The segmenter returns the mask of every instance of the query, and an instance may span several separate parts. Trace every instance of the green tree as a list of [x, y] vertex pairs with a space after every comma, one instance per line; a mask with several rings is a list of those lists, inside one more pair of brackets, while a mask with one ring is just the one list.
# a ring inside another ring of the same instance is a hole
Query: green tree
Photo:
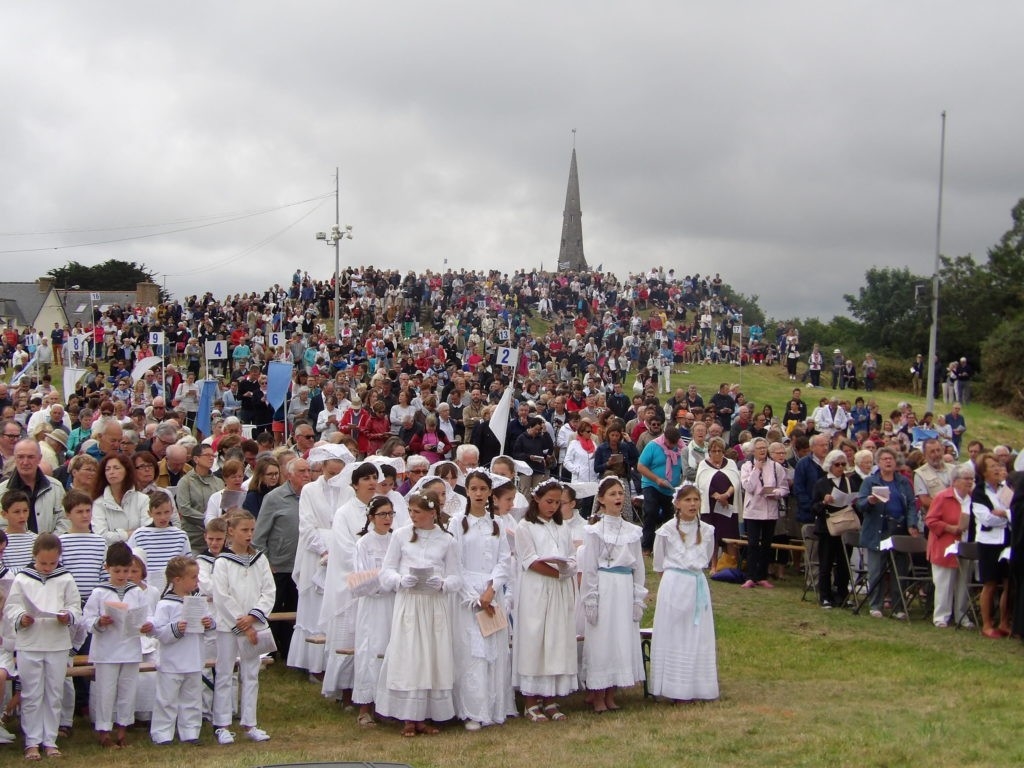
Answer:
[[[103, 290], [114, 291], [134, 291], [139, 282], [156, 282], [154, 273], [143, 265], [114, 259], [110, 259], [105, 262], [91, 267], [72, 261], [61, 267], [51, 269], [47, 275], [54, 280], [54, 285], [59, 289], [64, 289], [73, 285], [79, 286], [81, 290], [99, 291]], [[160, 295], [162, 300], [166, 300], [170, 296], [161, 288]]]
[[1024, 315], [1018, 313], [1016, 317], [1004, 321], [994, 328], [981, 345], [981, 367], [985, 372], [984, 380], [980, 389], [981, 398], [993, 406], [1007, 409], [1015, 417], [1024, 419], [1024, 351], [1016, 341], [1024, 337]]
[[722, 297], [739, 308], [743, 316], [743, 321], [745, 325], [751, 325], [756, 324], [764, 327], [765, 321], [765, 316], [763, 311], [759, 305], [759, 294], [753, 294], [748, 296], [733, 289], [728, 285], [723, 285]]
[[[928, 330], [930, 319], [928, 296], [930, 279], [911, 273], [909, 269], [880, 268], [872, 267], [865, 275], [866, 285], [859, 289], [858, 295], [844, 294], [851, 315], [860, 322], [859, 342], [866, 349], [885, 350], [904, 357], [911, 356], [927, 348]], [[926, 285], [925, 291], [919, 291], [918, 285]]]

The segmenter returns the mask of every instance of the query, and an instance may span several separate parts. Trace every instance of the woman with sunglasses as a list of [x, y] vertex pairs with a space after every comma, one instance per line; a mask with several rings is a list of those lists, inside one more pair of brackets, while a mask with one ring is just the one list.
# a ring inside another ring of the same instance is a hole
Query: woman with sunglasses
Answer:
[[[569, 442], [563, 464], [566, 470], [570, 471], [572, 483], [590, 483], [595, 484], [601, 479], [595, 470], [595, 455], [597, 446], [593, 436], [593, 425], [589, 419], [581, 419], [576, 434]], [[590, 493], [585, 496], [581, 494], [577, 501], [577, 507], [581, 516], [589, 519], [595, 493]]]

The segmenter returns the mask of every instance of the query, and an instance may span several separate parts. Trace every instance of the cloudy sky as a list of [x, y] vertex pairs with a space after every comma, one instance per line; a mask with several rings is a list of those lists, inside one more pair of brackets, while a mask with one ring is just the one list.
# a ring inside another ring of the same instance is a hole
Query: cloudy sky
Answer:
[[[285, 282], [297, 266], [323, 278], [333, 270], [333, 250], [313, 238], [333, 222], [334, 167], [341, 166], [341, 222], [355, 227], [355, 238], [341, 245], [343, 263], [389, 265], [405, 269], [493, 267], [507, 270], [556, 264], [573, 128], [578, 152], [586, 257], [619, 274], [659, 264], [685, 272], [717, 272], [776, 317], [831, 315], [845, 310], [842, 293], [856, 291], [868, 266], [899, 266], [930, 274], [934, 257], [941, 111], [948, 110], [943, 252], [982, 256], [1009, 226], [1009, 210], [1024, 192], [1019, 85], [1021, 2], [924, 2], [585, 2], [306, 2], [116, 3], [111, 2], [4, 4], [0, 75], [7, 108], [0, 126], [0, 260], [6, 280], [30, 280], [72, 259], [90, 265], [113, 257], [147, 264], [177, 297], [210, 289], [217, 295]], [[185, 228], [180, 232], [102, 245], [67, 247]]]

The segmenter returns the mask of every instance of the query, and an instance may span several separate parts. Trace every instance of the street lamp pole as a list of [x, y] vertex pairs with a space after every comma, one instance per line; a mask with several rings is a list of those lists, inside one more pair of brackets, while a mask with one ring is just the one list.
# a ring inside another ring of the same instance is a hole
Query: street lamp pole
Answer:
[[334, 301], [334, 309], [333, 316], [335, 341], [338, 339], [340, 319], [340, 243], [341, 239], [352, 239], [352, 226], [347, 224], [343, 231], [340, 224], [339, 179], [339, 170], [336, 166], [335, 181], [335, 222], [329, 237], [327, 232], [317, 232], [315, 236], [317, 240], [323, 241], [335, 248]]
[[335, 263], [334, 286], [334, 311], [333, 324], [335, 340], [339, 339], [340, 297], [340, 239], [337, 235], [340, 231], [339, 174], [339, 168], [336, 166], [335, 183], [336, 181], [335, 196], [335, 221], [334, 232]]
[[935, 398], [937, 342], [939, 317], [940, 269], [944, 172], [944, 160], [946, 125], [946, 113], [944, 110], [941, 114], [941, 129], [938, 198], [934, 268], [932, 283], [931, 322], [929, 337], [928, 364], [926, 411], [934, 411]]

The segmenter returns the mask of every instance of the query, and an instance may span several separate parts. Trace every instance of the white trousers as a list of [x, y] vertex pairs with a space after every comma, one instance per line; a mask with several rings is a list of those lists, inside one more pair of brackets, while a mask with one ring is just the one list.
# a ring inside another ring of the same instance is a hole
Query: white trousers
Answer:
[[[191, 741], [199, 738], [202, 722], [202, 709], [201, 705], [203, 684], [201, 672], [185, 673], [171, 673], [158, 671], [156, 682], [156, 700], [152, 716], [150, 731], [151, 739], [155, 744], [173, 741], [176, 724], [178, 736], [181, 741]], [[230, 683], [231, 672], [228, 677]]]
[[934, 600], [933, 623], [946, 622], [951, 622], [955, 605], [957, 623], [968, 617], [968, 582], [969, 570], [963, 567], [957, 568], [949, 568], [932, 564], [931, 568], [932, 572], [934, 588]]
[[139, 663], [96, 663], [93, 687], [94, 726], [96, 731], [112, 731], [114, 724], [127, 727], [134, 723], [136, 689], [139, 673]]
[[260, 658], [240, 658], [238, 653], [239, 637], [246, 642], [244, 636], [237, 636], [230, 632], [217, 631], [217, 656], [215, 670], [215, 682], [213, 708], [213, 723], [216, 728], [227, 727], [231, 724], [233, 707], [232, 696], [232, 673], [237, 659], [238, 665], [240, 698], [239, 707], [239, 720], [241, 725], [246, 728], [257, 725], [256, 713], [259, 684]]
[[68, 650], [42, 651], [18, 650], [17, 655], [17, 666], [22, 688], [21, 721], [26, 747], [55, 747], [63, 695], [63, 687], [68, 665]]

